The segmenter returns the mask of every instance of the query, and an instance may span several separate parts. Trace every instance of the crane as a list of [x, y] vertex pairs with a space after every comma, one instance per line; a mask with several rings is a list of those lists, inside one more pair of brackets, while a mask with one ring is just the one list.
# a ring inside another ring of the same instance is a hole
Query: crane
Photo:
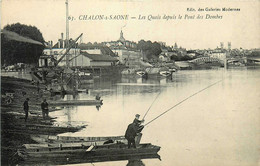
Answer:
[[66, 49], [65, 53], [60, 57], [62, 58], [60, 58], [55, 62], [55, 66], [57, 66], [62, 60], [69, 52], [72, 47], [74, 47], [78, 39], [82, 37], [83, 33], [81, 33], [76, 39], [71, 41], [71, 43], [69, 43], [69, 45]]

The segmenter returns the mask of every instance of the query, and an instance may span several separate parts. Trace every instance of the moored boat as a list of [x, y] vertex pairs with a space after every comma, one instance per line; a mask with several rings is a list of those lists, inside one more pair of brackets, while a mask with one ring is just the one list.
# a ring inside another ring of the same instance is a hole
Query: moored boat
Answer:
[[102, 145], [107, 142], [116, 142], [121, 141], [119, 142], [127, 143], [127, 141], [124, 136], [114, 136], [96, 137], [75, 137], [65, 136], [47, 135], [31, 135], [31, 139], [37, 142], [38, 143], [42, 144], [47, 143], [74, 143], [87, 142], [91, 142], [93, 143]]
[[79, 80], [81, 84], [89, 84], [94, 83], [94, 78], [92, 74], [91, 73], [79, 72]]
[[147, 78], [147, 72], [146, 72], [143, 70], [138, 70], [140, 71], [136, 71], [136, 74], [143, 78]]
[[127, 148], [126, 144], [117, 143], [113, 144], [109, 144], [97, 146], [93, 145], [90, 146], [82, 144], [75, 146], [68, 146], [62, 145], [58, 147], [50, 147], [44, 146], [40, 148], [38, 147], [27, 146], [23, 146], [23, 148], [18, 150], [18, 155], [22, 158], [25, 163], [38, 163], [59, 164], [63, 163], [70, 164], [68, 163], [89, 162], [98, 162], [103, 160], [109, 161], [124, 157], [125, 158], [133, 158], [143, 156], [147, 156], [147, 158], [152, 157], [158, 156], [157, 152], [161, 149], [159, 148], [161, 147], [150, 144], [151, 143], [145, 144], [139, 144], [137, 148]]
[[153, 77], [171, 77], [172, 75], [172, 73], [168, 68], [164, 67], [152, 67], [150, 68], [146, 68], [146, 71], [148, 75], [148, 78]]
[[[139, 144], [142, 134], [140, 134], [136, 139], [137, 148], [128, 148], [123, 136], [111, 137], [88, 137], [94, 140], [92, 141], [72, 143], [62, 143], [30, 144], [25, 144], [17, 151], [19, 156], [23, 159], [24, 162], [28, 163], [42, 163], [42, 162], [50, 164], [72, 163], [83, 162], [95, 162], [107, 160], [107, 161], [116, 160], [124, 158], [128, 158], [132, 159], [136, 157], [145, 156], [148, 158], [159, 158], [157, 153], [161, 147], [153, 145], [149, 143], [145, 143]], [[101, 143], [101, 140], [107, 140], [108, 138], [112, 138], [116, 139], [120, 138], [122, 141], [119, 140], [111, 142], [107, 142]]]
[[147, 72], [146, 71], [142, 69], [128, 68], [129, 69], [125, 69], [121, 72], [122, 76], [131, 77], [138, 77], [145, 78], [147, 76]]
[[159, 74], [164, 77], [168, 77], [172, 75], [173, 74], [169, 71], [163, 70], [165, 71], [160, 71]]
[[103, 104], [103, 100], [60, 100], [58, 101], [49, 101], [49, 105], [52, 106], [71, 106], [86, 105], [101, 105]]
[[53, 126], [49, 124], [44, 125], [42, 124], [26, 124], [24, 125], [15, 125], [11, 127], [12, 126], [7, 127], [5, 131], [5, 132], [9, 132], [24, 133], [26, 131], [28, 133], [37, 133], [35, 132], [42, 134], [51, 134], [53, 135], [66, 132], [75, 132], [81, 130], [81, 129], [86, 127], [86, 125], [78, 126], [72, 127], [74, 126]]

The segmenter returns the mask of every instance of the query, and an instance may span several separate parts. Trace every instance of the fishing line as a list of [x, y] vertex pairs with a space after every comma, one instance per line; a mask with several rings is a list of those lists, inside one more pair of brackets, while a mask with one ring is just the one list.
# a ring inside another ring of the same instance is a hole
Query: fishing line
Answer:
[[150, 106], [144, 116], [143, 119], [143, 121], [145, 117], [149, 111], [153, 104], [159, 96], [161, 92], [162, 91], [160, 91]]
[[186, 98], [172, 107], [167, 110], [159, 115], [159, 116], [156, 117], [144, 125], [145, 126], [146, 126], [160, 117], [169, 111], [182, 103], [192, 97], [209, 88], [222, 81], [223, 80], [220, 80], [210, 85], [205, 88], [202, 89]]

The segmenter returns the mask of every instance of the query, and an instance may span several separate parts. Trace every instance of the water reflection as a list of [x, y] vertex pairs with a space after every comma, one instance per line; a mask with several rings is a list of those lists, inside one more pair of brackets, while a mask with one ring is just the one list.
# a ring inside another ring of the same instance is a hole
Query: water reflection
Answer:
[[[126, 166], [145, 166], [145, 165], [142, 160], [143, 159], [159, 159], [160, 156], [158, 155], [142, 155], [138, 156], [132, 155], [119, 155], [121, 154], [115, 155], [107, 155], [99, 156], [93, 155], [91, 156], [86, 153], [84, 154], [76, 154], [74, 155], [70, 154], [68, 158], [67, 156], [64, 157], [55, 157], [55, 160], [37, 160], [37, 164], [36, 165], [71, 165], [75, 164], [92, 165], [96, 165], [105, 164], [105, 166], [107, 162], [115, 161], [115, 163], [118, 161], [123, 161], [127, 162]], [[24, 160], [26, 161], [21, 161], [20, 160], [19, 165], [34, 165], [36, 164], [34, 162]]]
[[[153, 85], [164, 84], [169, 83], [175, 81], [173, 80], [174, 79], [161, 77], [157, 78], [150, 78], [146, 79], [142, 78], [134, 78], [128, 77], [130, 78], [124, 77], [122, 77], [120, 81], [121, 84], [126, 85], [135, 85], [139, 86], [138, 85], [142, 86], [149, 85]], [[128, 83], [130, 84], [127, 84]]]
[[97, 105], [96, 108], [98, 112], [101, 107], [101, 105]]
[[145, 166], [145, 164], [140, 160], [128, 160], [128, 162], [126, 166]]

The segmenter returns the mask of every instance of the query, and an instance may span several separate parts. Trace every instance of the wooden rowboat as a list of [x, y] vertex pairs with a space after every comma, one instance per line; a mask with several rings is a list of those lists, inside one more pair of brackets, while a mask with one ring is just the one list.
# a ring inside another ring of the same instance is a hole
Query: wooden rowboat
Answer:
[[135, 77], [139, 78], [137, 77], [146, 78], [147, 76], [147, 72], [141, 69], [137, 69], [131, 68], [133, 69], [126, 69], [121, 72], [122, 76], [125, 77]]
[[100, 145], [102, 145], [107, 142], [119, 142], [127, 143], [127, 141], [124, 136], [115, 136], [97, 137], [73, 137], [65, 136], [47, 135], [31, 135], [31, 139], [38, 143], [43, 144], [49, 144], [49, 146], [51, 142], [52, 144], [69, 143], [79, 143], [88, 142]]
[[103, 100], [61, 100], [63, 101], [59, 100], [61, 101], [49, 101], [49, 105], [52, 106], [71, 106], [86, 105], [101, 105], [103, 104]]
[[[128, 148], [123, 136], [111, 137], [84, 137], [85, 141], [84, 142], [70, 143], [56, 143], [34, 144], [24, 144], [17, 152], [18, 156], [22, 159], [25, 164], [41, 163], [54, 164], [67, 164], [87, 162], [92, 162], [109, 161], [126, 159], [145, 158], [159, 158], [159, 155], [157, 153], [161, 147], [153, 145], [149, 143], [139, 144], [142, 136], [140, 132], [136, 138], [136, 142], [137, 148]], [[118, 140], [111, 142], [104, 142], [104, 140], [113, 139], [113, 138]], [[73, 138], [77, 140], [77, 137]], [[63, 137], [67, 139], [69, 138]]]
[[137, 148], [127, 148], [127, 145], [122, 143], [112, 143], [114, 144], [98, 145], [98, 146], [81, 144], [73, 146], [69, 145], [69, 146], [64, 145], [57, 147], [50, 147], [44, 146], [40, 148], [38, 147], [27, 146], [23, 146], [23, 148], [18, 150], [18, 154], [23, 160], [27, 164], [34, 163], [57, 164], [67, 164], [87, 162], [93, 162], [108, 161], [119, 160], [123, 158], [128, 159], [133, 159], [137, 157], [146, 156], [145, 158], [158, 158], [159, 155], [157, 153], [161, 147], [150, 144], [139, 144]]
[[54, 126], [50, 125], [34, 124], [27, 124], [23, 125], [19, 125], [21, 126], [16, 125], [12, 126], [7, 126], [5, 129], [5, 131], [14, 132], [18, 132], [22, 133], [26, 131], [26, 133], [31, 133], [36, 134], [34, 133], [45, 134], [50, 134], [54, 135], [66, 132], [75, 132], [80, 130], [86, 127], [86, 125], [78, 126], [72, 127], [74, 126]]
[[172, 74], [172, 72], [168, 71], [160, 71], [159, 74], [164, 77], [170, 77]]
[[172, 76], [172, 72], [167, 68], [161, 67], [155, 67], [151, 68], [147, 68], [146, 71], [148, 75], [148, 78], [158, 77], [162, 77], [166, 78], [165, 77], [167, 78]]
[[[156, 153], [160, 150], [160, 147], [147, 143], [143, 144], [139, 144], [142, 136], [140, 132], [136, 139], [137, 148], [128, 148], [123, 136], [111, 137], [81, 137], [85, 139], [85, 142], [69, 143], [56, 143], [34, 144], [24, 144], [21, 149], [18, 149], [17, 154], [22, 160], [28, 164], [31, 163], [38, 163], [59, 164], [64, 163], [68, 164], [70, 163], [87, 162], [108, 161], [120, 159], [124, 158], [128, 158], [132, 159], [135, 157], [146, 156], [147, 158], [151, 157], [160, 156]], [[103, 142], [108, 139], [114, 139], [117, 141], [109, 142]], [[73, 138], [77, 140], [77, 137]], [[63, 137], [65, 139], [69, 138]]]

